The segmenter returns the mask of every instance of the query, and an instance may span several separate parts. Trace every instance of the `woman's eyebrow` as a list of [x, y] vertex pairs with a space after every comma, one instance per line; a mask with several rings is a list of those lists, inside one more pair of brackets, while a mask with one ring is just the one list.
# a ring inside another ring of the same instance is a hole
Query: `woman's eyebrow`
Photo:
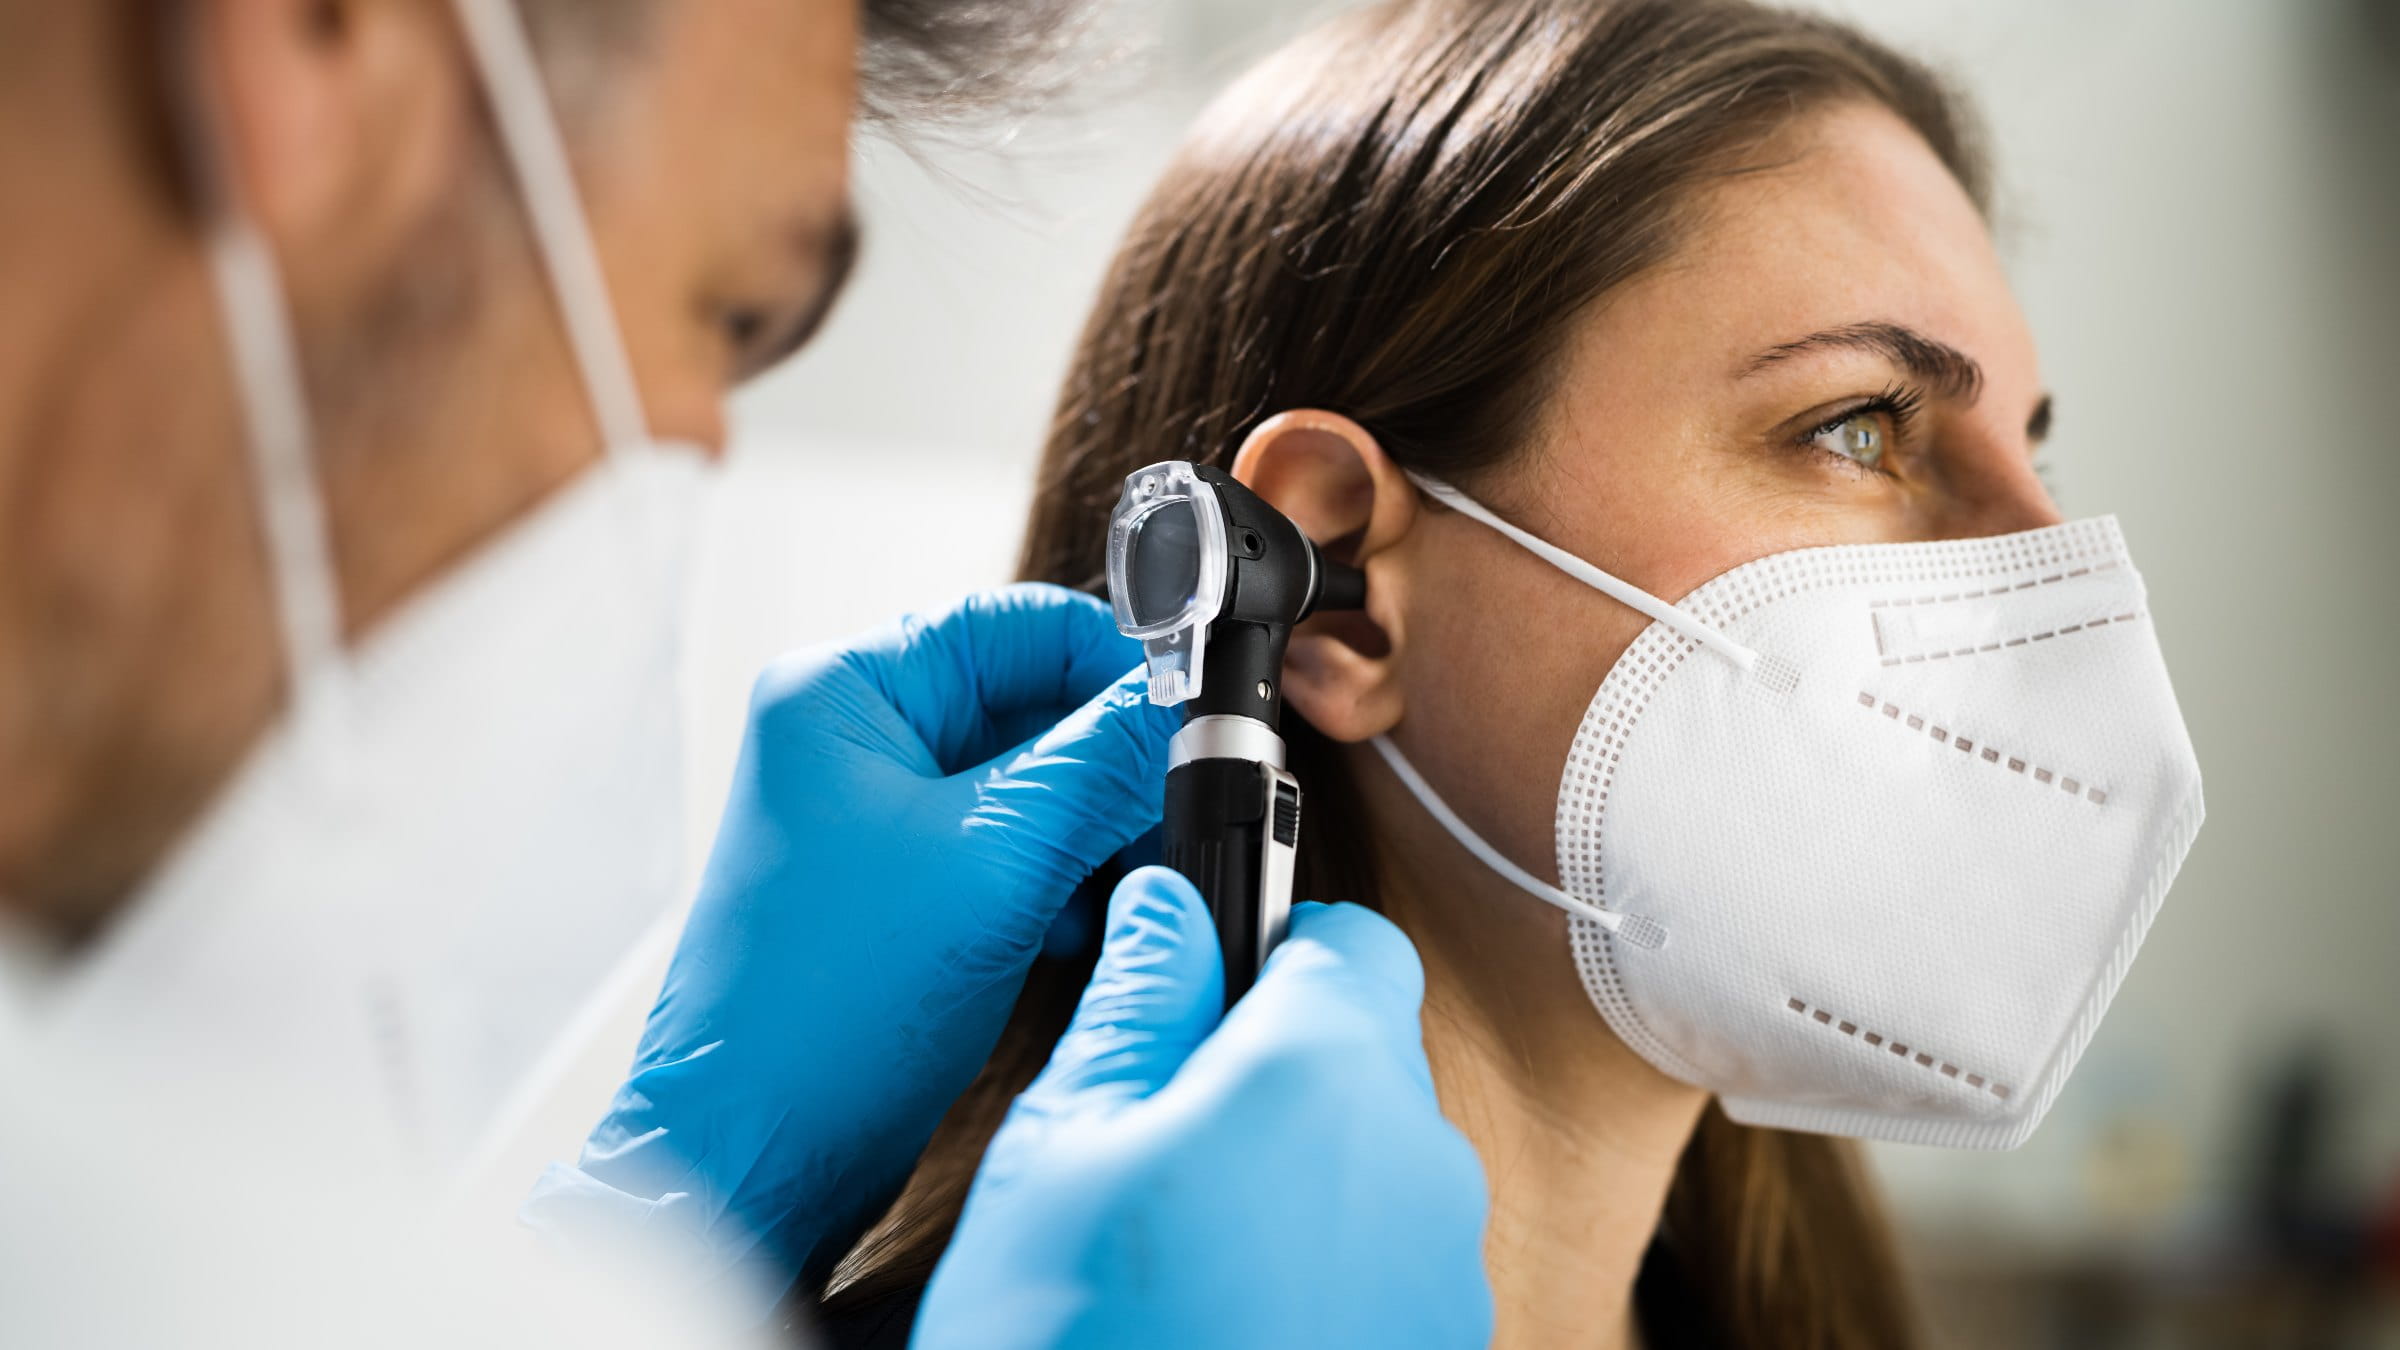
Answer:
[[1980, 365], [1965, 353], [1896, 322], [1870, 321], [1828, 329], [1766, 349], [1748, 362], [1742, 373], [1745, 377], [1793, 357], [1821, 350], [1859, 350], [1882, 356], [1926, 383], [1935, 397], [1972, 404], [1980, 393], [1984, 377]]

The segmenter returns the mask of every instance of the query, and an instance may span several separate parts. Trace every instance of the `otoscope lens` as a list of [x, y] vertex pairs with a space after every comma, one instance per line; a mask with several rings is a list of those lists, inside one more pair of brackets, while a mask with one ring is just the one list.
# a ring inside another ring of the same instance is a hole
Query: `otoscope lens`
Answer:
[[1199, 526], [1194, 506], [1188, 499], [1167, 502], [1142, 516], [1132, 528], [1127, 550], [1129, 598], [1135, 622], [1146, 625], [1172, 620], [1190, 606], [1197, 594], [1200, 566]]

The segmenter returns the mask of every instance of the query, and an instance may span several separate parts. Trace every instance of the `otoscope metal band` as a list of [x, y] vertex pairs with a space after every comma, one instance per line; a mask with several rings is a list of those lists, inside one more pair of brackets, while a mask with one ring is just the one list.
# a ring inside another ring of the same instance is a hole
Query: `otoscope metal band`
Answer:
[[1282, 770], [1286, 764], [1286, 745], [1279, 735], [1254, 718], [1222, 714], [1197, 717], [1178, 730], [1169, 743], [1170, 770], [1193, 761], [1217, 758], [1250, 760]]

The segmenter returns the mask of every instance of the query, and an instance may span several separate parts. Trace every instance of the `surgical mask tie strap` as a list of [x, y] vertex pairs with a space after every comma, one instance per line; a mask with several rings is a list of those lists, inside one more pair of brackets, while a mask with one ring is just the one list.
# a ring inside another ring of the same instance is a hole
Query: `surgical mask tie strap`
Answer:
[[1691, 614], [1518, 527], [1456, 489], [1435, 479], [1412, 473], [1408, 477], [1421, 490], [1448, 507], [1493, 528], [1563, 572], [1724, 657], [1746, 673], [1758, 669], [1760, 654]]
[[1569, 914], [1589, 920], [1638, 947], [1654, 950], [1665, 947], [1667, 936], [1665, 928], [1648, 917], [1601, 908], [1544, 881], [1515, 864], [1463, 821], [1385, 736], [1375, 736], [1372, 745], [1419, 803], [1469, 852], [1501, 877]]
[[455, 0], [455, 7], [506, 154], [516, 172], [536, 242], [607, 451], [611, 452], [646, 440], [648, 422], [563, 139], [520, 16], [510, 0]]

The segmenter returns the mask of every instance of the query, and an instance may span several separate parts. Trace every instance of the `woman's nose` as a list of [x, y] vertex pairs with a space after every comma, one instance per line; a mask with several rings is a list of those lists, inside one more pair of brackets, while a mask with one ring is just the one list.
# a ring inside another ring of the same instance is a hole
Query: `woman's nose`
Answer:
[[2020, 436], [1974, 449], [1967, 465], [1952, 473], [1941, 519], [1937, 524], [1937, 537], [1954, 538], [1984, 537], [2042, 528], [2060, 523], [2064, 517], [2035, 467], [2031, 446]]

